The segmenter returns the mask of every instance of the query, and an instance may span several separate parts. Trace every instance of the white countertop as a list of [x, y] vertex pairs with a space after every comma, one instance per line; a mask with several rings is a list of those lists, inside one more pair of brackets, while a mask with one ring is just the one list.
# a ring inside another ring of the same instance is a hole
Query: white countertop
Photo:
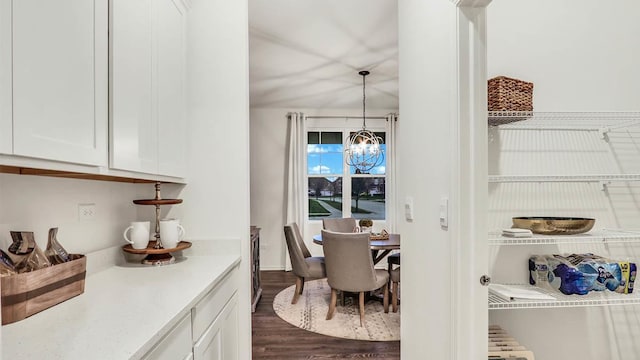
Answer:
[[213, 256], [191, 256], [173, 265], [141, 267], [115, 266], [86, 277], [84, 293], [23, 320], [2, 327], [2, 359], [66, 359], [98, 360], [139, 359], [181, 319], [211, 289], [240, 261], [239, 255], [217, 255]]

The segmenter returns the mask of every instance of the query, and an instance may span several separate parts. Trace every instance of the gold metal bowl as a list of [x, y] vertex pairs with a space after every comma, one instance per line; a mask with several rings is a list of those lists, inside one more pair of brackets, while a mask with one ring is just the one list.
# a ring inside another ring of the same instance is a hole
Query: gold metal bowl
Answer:
[[595, 223], [595, 219], [591, 218], [563, 217], [513, 217], [512, 220], [513, 224], [513, 228], [517, 228], [528, 229], [537, 234], [552, 235], [568, 235], [584, 233], [592, 229]]

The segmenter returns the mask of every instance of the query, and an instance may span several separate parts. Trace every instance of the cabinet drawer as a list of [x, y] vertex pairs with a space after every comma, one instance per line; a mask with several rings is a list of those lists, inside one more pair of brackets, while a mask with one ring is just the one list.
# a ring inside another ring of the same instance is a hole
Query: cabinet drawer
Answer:
[[192, 354], [191, 321], [191, 316], [187, 315], [148, 353], [142, 358], [145, 360], [165, 360], [190, 359]]
[[193, 339], [199, 339], [204, 332], [219, 314], [224, 306], [235, 293], [238, 287], [238, 271], [236, 266], [225, 277], [222, 281], [218, 284], [200, 301], [196, 305], [192, 310], [192, 329]]

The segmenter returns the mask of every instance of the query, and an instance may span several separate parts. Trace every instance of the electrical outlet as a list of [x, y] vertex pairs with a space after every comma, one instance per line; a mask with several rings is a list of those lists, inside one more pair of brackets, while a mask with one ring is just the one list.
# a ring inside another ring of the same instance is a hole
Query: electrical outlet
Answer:
[[95, 218], [96, 214], [96, 208], [95, 204], [91, 203], [89, 204], [78, 204], [78, 215], [79, 221], [93, 220]]

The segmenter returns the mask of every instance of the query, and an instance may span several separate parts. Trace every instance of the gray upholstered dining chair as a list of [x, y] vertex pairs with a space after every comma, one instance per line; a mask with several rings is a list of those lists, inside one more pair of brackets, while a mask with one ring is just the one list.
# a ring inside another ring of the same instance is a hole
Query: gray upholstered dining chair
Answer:
[[324, 257], [312, 257], [308, 249], [304, 243], [301, 233], [296, 223], [291, 223], [284, 226], [284, 230], [287, 247], [291, 262], [293, 272], [296, 277], [296, 288], [291, 303], [295, 305], [303, 291], [305, 279], [316, 279], [325, 278], [326, 274], [324, 261]]
[[392, 285], [391, 295], [392, 295], [391, 303], [392, 307], [392, 311], [395, 313], [398, 309], [398, 291], [400, 279], [400, 267], [393, 269], [390, 272], [390, 277]]
[[353, 233], [357, 227], [357, 223], [355, 218], [323, 218], [323, 229], [335, 232], [344, 233]]
[[340, 233], [322, 230], [323, 247], [325, 256], [325, 263], [327, 274], [327, 281], [332, 290], [329, 308], [327, 315], [327, 320], [331, 319], [335, 311], [337, 299], [337, 290], [359, 293], [360, 324], [363, 325], [365, 312], [364, 303], [364, 293], [382, 288], [384, 296], [384, 310], [388, 313], [388, 287], [389, 275], [386, 270], [375, 270], [369, 241], [369, 233]]

